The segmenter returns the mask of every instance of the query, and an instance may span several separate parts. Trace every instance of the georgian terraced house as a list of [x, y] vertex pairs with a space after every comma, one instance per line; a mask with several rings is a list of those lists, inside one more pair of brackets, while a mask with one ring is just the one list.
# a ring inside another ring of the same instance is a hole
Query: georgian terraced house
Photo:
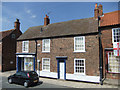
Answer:
[[[34, 27], [30, 27], [27, 31], [18, 38], [17, 47], [17, 54], [16, 52], [17, 60], [17, 71], [24, 70], [34, 70], [42, 77], [57, 78], [55, 79], [73, 80], [90, 82], [94, 82], [97, 83], [102, 82], [103, 78], [107, 78], [118, 79], [118, 76], [120, 71], [118, 71], [120, 62], [119, 57], [117, 57], [113, 56], [113, 43], [111, 42], [119, 42], [120, 40], [120, 32], [119, 25], [120, 27], [120, 22], [118, 22], [118, 14], [120, 11], [116, 11], [108, 13], [103, 13], [102, 5], [97, 6], [97, 4], [95, 4], [94, 15], [94, 17], [82, 19], [68, 21], [64, 22], [54, 23], [50, 24], [50, 20], [48, 16], [46, 15], [44, 19], [44, 25]], [[117, 66], [113, 67], [113, 62]], [[117, 35], [116, 33], [118, 33], [118, 37]]]

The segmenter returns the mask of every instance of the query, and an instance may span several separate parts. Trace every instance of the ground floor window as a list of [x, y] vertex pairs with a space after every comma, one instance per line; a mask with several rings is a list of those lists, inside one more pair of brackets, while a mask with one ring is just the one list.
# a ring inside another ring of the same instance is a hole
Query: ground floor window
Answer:
[[74, 59], [74, 73], [77, 74], [85, 74], [85, 59]]
[[120, 73], [120, 57], [118, 56], [114, 56], [113, 52], [112, 51], [107, 53], [108, 57], [108, 72], [115, 73]]
[[45, 71], [50, 71], [50, 58], [42, 58], [42, 70]]
[[33, 71], [34, 66], [33, 62], [34, 60], [35, 59], [31, 57], [28, 57], [24, 58], [24, 62], [23, 60], [24, 64], [24, 71], [30, 70], [28, 71]]

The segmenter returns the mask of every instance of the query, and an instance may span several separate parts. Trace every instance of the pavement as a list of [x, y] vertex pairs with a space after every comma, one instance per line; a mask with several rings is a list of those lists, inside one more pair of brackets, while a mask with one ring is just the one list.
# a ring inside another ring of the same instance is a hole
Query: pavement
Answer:
[[[92, 83], [81, 82], [75, 81], [61, 80], [57, 79], [53, 79], [40, 77], [39, 80], [44, 82], [45, 83], [49, 83], [50, 84], [63, 86], [67, 87], [76, 88], [118, 88], [118, 86], [117, 85], [113, 85], [103, 84], [103, 85]], [[14, 70], [13, 71], [9, 71], [1, 73], [0, 71], [0, 75], [2, 76], [4, 76], [8, 77], [8, 76], [13, 74], [17, 71]]]

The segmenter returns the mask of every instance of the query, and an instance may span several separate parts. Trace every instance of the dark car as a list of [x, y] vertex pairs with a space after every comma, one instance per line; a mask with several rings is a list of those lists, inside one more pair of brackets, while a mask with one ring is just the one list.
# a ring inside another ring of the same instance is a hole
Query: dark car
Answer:
[[9, 84], [14, 83], [21, 84], [25, 86], [26, 87], [27, 87], [32, 84], [36, 83], [36, 85], [39, 81], [39, 78], [37, 73], [34, 71], [18, 71], [20, 72], [16, 72], [15, 74], [8, 77], [8, 83], [11, 83]]

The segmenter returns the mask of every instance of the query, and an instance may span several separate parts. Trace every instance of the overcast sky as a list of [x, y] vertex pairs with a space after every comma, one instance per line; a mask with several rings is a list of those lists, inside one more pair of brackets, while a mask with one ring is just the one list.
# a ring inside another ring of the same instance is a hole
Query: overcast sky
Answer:
[[[13, 29], [14, 27], [14, 23], [16, 19], [16, 18], [20, 19], [21, 27], [21, 31], [24, 32], [30, 27], [42, 25], [44, 24], [44, 20], [45, 14], [49, 14], [48, 15], [50, 18], [50, 23], [54, 23], [66, 21], [71, 20], [80, 19], [85, 18], [94, 17], [94, 10], [95, 4], [96, 2], [63, 2], [2, 2], [2, 28], [3, 32], [5, 30]], [[118, 2], [97, 2], [98, 4], [102, 4], [103, 6], [103, 12], [106, 13], [118, 10]]]

